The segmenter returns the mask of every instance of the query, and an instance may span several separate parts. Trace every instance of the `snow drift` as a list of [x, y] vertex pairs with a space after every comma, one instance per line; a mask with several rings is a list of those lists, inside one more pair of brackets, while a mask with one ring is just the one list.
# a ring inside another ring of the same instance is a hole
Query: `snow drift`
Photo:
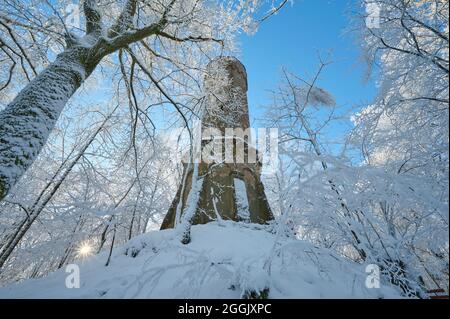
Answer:
[[265, 226], [222, 221], [192, 227], [192, 242], [185, 246], [179, 242], [176, 230], [153, 231], [135, 238], [114, 251], [109, 267], [105, 267], [107, 252], [78, 261], [80, 272], [80, 288], [66, 288], [66, 279], [69, 274], [63, 268], [43, 278], [26, 280], [0, 289], [0, 298], [240, 298], [252, 291], [261, 292], [268, 288], [270, 298], [396, 298], [401, 296], [393, 287], [382, 285], [377, 289], [366, 288], [366, 280], [365, 265], [360, 265], [336, 255], [332, 252], [315, 246], [306, 242], [284, 236], [278, 237]]

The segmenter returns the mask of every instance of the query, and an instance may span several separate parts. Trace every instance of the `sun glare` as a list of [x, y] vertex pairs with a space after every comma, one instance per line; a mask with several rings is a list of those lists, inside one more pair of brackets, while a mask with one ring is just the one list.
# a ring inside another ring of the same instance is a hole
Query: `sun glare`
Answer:
[[84, 258], [89, 256], [92, 255], [93, 249], [93, 248], [90, 243], [86, 241], [87, 242], [83, 242], [78, 246], [77, 251], [77, 256], [80, 257]]

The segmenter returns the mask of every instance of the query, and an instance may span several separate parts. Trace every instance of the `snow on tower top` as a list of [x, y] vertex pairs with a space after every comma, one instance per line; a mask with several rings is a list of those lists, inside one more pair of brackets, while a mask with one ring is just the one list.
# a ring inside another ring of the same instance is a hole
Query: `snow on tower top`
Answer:
[[207, 73], [204, 80], [204, 89], [206, 96], [206, 106], [203, 121], [206, 126], [213, 126], [220, 129], [228, 128], [235, 128], [239, 127], [244, 129], [249, 127], [249, 121], [247, 95], [247, 74], [244, 66], [237, 58], [229, 56], [215, 58], [207, 65], [206, 69]]
[[246, 70], [244, 66], [237, 58], [230, 56], [225, 56], [223, 57], [215, 58], [209, 62], [206, 68], [208, 74], [205, 78], [205, 89], [209, 87], [208, 83], [209, 84], [214, 86], [221, 77], [219, 78], [216, 77], [218, 72], [222, 73], [222, 77], [224, 76], [228, 78], [231, 82], [231, 87], [237, 87], [241, 89], [246, 93], [248, 88], [247, 81], [247, 75]]

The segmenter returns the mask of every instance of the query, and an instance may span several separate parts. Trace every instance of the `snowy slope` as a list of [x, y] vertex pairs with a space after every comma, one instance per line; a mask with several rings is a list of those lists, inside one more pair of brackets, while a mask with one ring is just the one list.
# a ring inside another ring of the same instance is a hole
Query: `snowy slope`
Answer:
[[79, 261], [81, 288], [66, 289], [65, 282], [68, 275], [63, 268], [44, 278], [29, 280], [0, 289], [0, 298], [239, 298], [245, 290], [270, 288], [269, 298], [395, 298], [400, 296], [393, 288], [382, 285], [380, 289], [366, 289], [365, 284], [367, 274], [363, 265], [356, 264], [303, 241], [285, 238], [279, 240], [271, 263], [270, 274], [264, 265], [271, 254], [276, 236], [266, 230], [239, 223], [224, 222], [220, 224], [212, 223], [192, 227], [192, 242], [187, 245], [179, 244], [174, 230], [155, 231], [137, 237], [114, 251], [110, 266], [104, 267], [108, 255], [104, 253]]

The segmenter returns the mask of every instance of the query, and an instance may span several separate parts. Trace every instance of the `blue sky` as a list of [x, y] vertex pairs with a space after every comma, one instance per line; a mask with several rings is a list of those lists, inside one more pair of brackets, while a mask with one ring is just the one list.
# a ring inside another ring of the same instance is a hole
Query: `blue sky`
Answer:
[[[267, 89], [274, 89], [281, 75], [281, 67], [285, 67], [295, 73], [302, 76], [313, 75], [318, 66], [317, 52], [325, 56], [331, 51], [334, 63], [327, 67], [318, 84], [333, 94], [341, 111], [357, 106], [368, 105], [377, 92], [373, 81], [364, 81], [365, 66], [359, 61], [360, 51], [353, 36], [345, 31], [349, 23], [347, 12], [351, 9], [355, 9], [355, 1], [349, 0], [294, 0], [293, 6], [290, 5], [261, 25], [257, 33], [252, 36], [244, 35], [240, 36], [241, 52], [240, 58], [248, 72], [250, 117], [254, 119], [262, 116], [261, 105], [267, 105], [270, 101]], [[344, 126], [332, 126], [332, 135], [342, 135], [345, 131]]]

